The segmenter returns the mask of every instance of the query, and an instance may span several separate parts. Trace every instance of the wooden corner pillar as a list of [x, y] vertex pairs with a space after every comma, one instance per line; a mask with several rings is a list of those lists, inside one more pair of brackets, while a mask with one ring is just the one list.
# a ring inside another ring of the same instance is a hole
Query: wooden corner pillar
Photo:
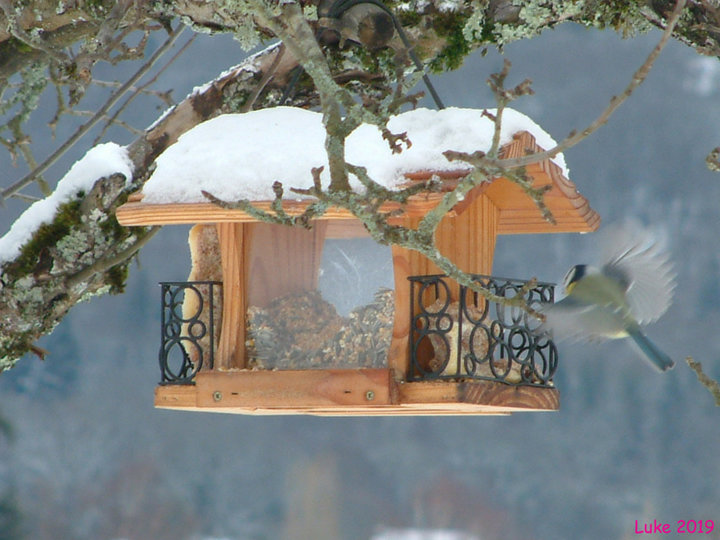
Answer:
[[[499, 217], [499, 210], [488, 197], [481, 193], [456, 213], [452, 213], [445, 216], [436, 230], [435, 242], [440, 252], [451, 260], [463, 271], [475, 274], [491, 274]], [[389, 354], [389, 367], [394, 370], [396, 379], [406, 379], [410, 369], [410, 358], [409, 343], [411, 314], [406, 311], [410, 305], [410, 283], [407, 277], [415, 275], [430, 275], [443, 273], [429, 259], [415, 251], [392, 245], [395, 286], [395, 309], [393, 334]], [[403, 222], [403, 226], [415, 229], [422, 218], [406, 218]], [[456, 286], [451, 291], [452, 300], [458, 300], [459, 290]], [[416, 301], [414, 315], [420, 311]]]
[[245, 363], [245, 316], [247, 305], [244, 283], [243, 255], [245, 247], [244, 223], [221, 222], [216, 225], [221, 253], [223, 281], [223, 307], [221, 331], [217, 353], [215, 359], [215, 369], [223, 370], [244, 367]]

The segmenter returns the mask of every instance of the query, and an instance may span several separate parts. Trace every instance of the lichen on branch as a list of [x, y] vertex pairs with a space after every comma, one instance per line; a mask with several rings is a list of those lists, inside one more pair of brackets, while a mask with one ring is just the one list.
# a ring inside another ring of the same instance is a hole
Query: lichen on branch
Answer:
[[129, 265], [133, 257], [154, 233], [153, 229], [129, 229], [118, 225], [113, 211], [126, 200], [128, 188], [124, 174], [116, 174], [98, 180], [88, 193], [83, 193], [59, 206], [53, 220], [38, 227], [29, 241], [22, 247], [20, 256], [0, 267], [0, 371], [10, 368], [22, 356], [33, 349], [35, 341], [50, 332], [74, 305], [95, 295], [119, 293], [124, 290]]

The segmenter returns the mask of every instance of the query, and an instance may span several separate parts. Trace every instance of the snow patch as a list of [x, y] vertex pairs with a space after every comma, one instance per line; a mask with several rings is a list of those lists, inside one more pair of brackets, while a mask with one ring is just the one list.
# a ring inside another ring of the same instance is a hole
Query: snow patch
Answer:
[[129, 182], [132, 177], [133, 166], [125, 148], [113, 143], [104, 143], [91, 148], [85, 155], [72, 166], [68, 172], [58, 183], [54, 192], [46, 198], [34, 203], [23, 212], [13, 224], [8, 232], [0, 238], [0, 265], [14, 259], [18, 256], [23, 245], [29, 241], [36, 230], [43, 224], [52, 222], [59, 206], [75, 198], [80, 191], [88, 192], [99, 179], [117, 173], [123, 174]]
[[460, 5], [460, 0], [442, 0], [436, 4], [437, 8], [440, 12], [453, 12], [457, 11]]
[[[202, 123], [184, 134], [156, 160], [157, 169], [143, 188], [144, 202], [154, 204], [207, 202], [200, 191], [206, 191], [223, 200], [273, 200], [272, 182], [280, 181], [285, 189], [285, 198], [303, 198], [289, 191], [291, 187], [307, 189], [313, 185], [310, 169], [321, 166], [325, 168], [321, 176], [324, 187], [330, 183], [325, 146], [325, 132], [320, 113], [292, 107], [276, 107], [242, 114], [223, 115]], [[478, 109], [447, 108], [442, 110], [417, 109], [392, 117], [388, 123], [389, 130], [395, 134], [406, 132], [413, 145], [398, 154], [393, 154], [377, 126], [365, 124], [358, 127], [346, 140], [346, 158], [348, 163], [366, 168], [370, 178], [389, 188], [396, 188], [405, 181], [404, 173], [422, 170], [455, 170], [462, 167], [461, 163], [448, 161], [441, 153], [446, 150], [469, 152], [490, 149], [495, 124]], [[555, 141], [528, 117], [512, 109], [504, 109], [501, 144], [509, 143], [518, 131], [530, 131], [541, 147], [548, 149], [555, 146]], [[562, 154], [553, 158], [567, 176], [567, 169]], [[351, 177], [351, 188], [360, 191], [364, 188], [356, 178]]]
[[477, 536], [467, 533], [461, 531], [445, 529], [385, 529], [374, 535], [370, 540], [480, 540]]

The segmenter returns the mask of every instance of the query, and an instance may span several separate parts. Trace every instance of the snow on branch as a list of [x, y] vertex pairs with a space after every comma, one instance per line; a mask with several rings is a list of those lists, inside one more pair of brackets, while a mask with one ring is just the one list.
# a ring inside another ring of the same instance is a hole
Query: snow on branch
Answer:
[[99, 179], [116, 174], [122, 174], [128, 183], [132, 178], [133, 169], [125, 148], [113, 143], [105, 143], [90, 149], [82, 159], [78, 160], [58, 183], [56, 188], [51, 195], [34, 203], [16, 219], [9, 231], [0, 238], [0, 266], [15, 259], [19, 255], [23, 246], [29, 241], [40, 226], [52, 222], [55, 218], [59, 207], [81, 195], [89, 192]]

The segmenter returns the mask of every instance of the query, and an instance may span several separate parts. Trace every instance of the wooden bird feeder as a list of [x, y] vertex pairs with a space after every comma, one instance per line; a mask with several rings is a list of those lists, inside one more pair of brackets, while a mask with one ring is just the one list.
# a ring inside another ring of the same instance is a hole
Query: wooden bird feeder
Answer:
[[[394, 315], [388, 329], [388, 345], [382, 358], [343, 357], [343, 348], [335, 351], [337, 358], [296, 368], [261, 368], [253, 359], [250, 317], [254, 310], [271, 309], [276, 298], [316, 290], [324, 239], [368, 236], [361, 223], [345, 210], [332, 208], [308, 230], [262, 223], [240, 210], [229, 210], [209, 203], [147, 204], [139, 193], [117, 211], [118, 222], [127, 226], [196, 224], [190, 236], [209, 232], [216, 236], [220, 252], [194, 253], [194, 262], [212, 269], [194, 276], [195, 282], [164, 285], [163, 353], [180, 355], [176, 367], [163, 366], [163, 382], [156, 388], [155, 405], [159, 408], [251, 414], [366, 415], [501, 415], [519, 411], [558, 410], [560, 397], [552, 382], [556, 359], [554, 344], [545, 336], [529, 343], [528, 318], [523, 312], [490, 304], [444, 277], [428, 259], [414, 251], [392, 246], [394, 277]], [[600, 219], [554, 162], [547, 160], [526, 168], [536, 187], [550, 185], [544, 200], [558, 223], [548, 224], [532, 201], [514, 184], [503, 177], [478, 187], [441, 222], [435, 239], [439, 250], [468, 274], [490, 275], [497, 235], [594, 231]], [[397, 219], [405, 227], [415, 227], [424, 214], [439, 202], [441, 193], [414, 196]], [[516, 157], [543, 150], [529, 132], [519, 132], [503, 149], [503, 157]], [[485, 285], [492, 284], [498, 294], [515, 294], [523, 285], [497, 278], [478, 277]], [[534, 301], [552, 301], [552, 288], [539, 283]], [[436, 173], [449, 183], [467, 174], [467, 169]], [[284, 209], [289, 213], [301, 213], [308, 203], [287, 201]], [[405, 174], [410, 181], [430, 178], [435, 172], [425, 170]], [[194, 314], [186, 312], [191, 290], [201, 310]], [[269, 209], [271, 203], [259, 201], [256, 206]]]

